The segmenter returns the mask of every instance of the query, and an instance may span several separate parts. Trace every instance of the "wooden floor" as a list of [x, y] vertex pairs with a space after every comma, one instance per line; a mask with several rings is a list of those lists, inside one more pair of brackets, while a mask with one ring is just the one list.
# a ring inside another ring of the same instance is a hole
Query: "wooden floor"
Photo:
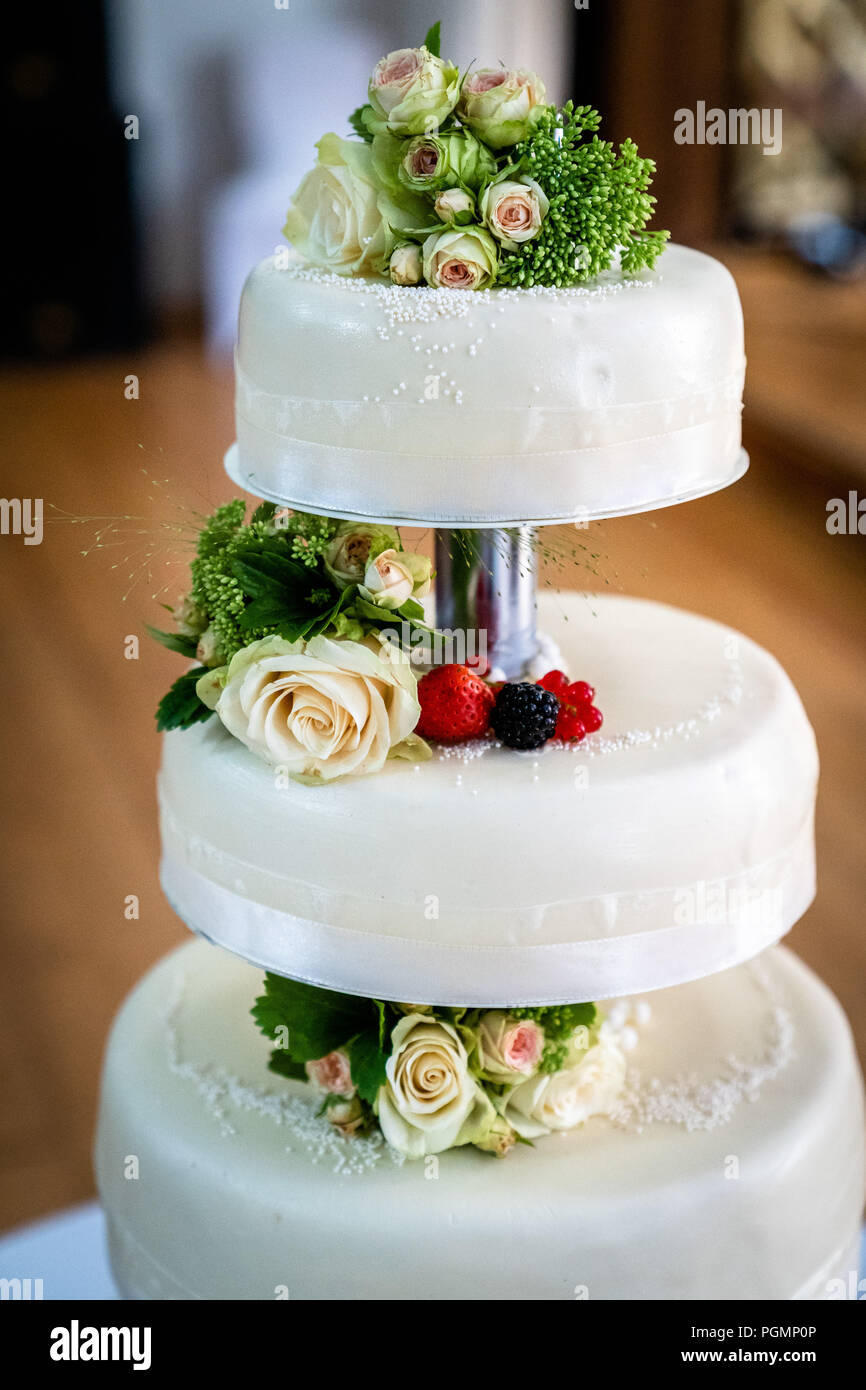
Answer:
[[[100, 1058], [112, 1015], [137, 976], [186, 933], [158, 893], [154, 786], [159, 745], [151, 717], [157, 699], [177, 670], [177, 658], [142, 639], [139, 659], [126, 659], [126, 640], [160, 615], [151, 593], [164, 583], [172, 600], [182, 587], [191, 519], [234, 493], [220, 470], [220, 453], [232, 436], [230, 371], [208, 365], [195, 345], [181, 344], [149, 351], [136, 359], [5, 375], [0, 385], [0, 413], [6, 434], [3, 495], [42, 497], [64, 513], [103, 521], [49, 520], [42, 546], [25, 547], [19, 538], [0, 538], [4, 652], [2, 658], [5, 863], [0, 1039], [5, 1064], [0, 1072], [0, 1228], [91, 1194], [90, 1150]], [[797, 684], [817, 732], [824, 765], [818, 827], [819, 899], [789, 939], [844, 1001], [866, 1056], [866, 963], [864, 833], [866, 807], [866, 570], [863, 538], [827, 535], [825, 502], [842, 486], [857, 432], [846, 426], [838, 481], [807, 481], [790, 467], [783, 428], [755, 408], [753, 470], [736, 488], [685, 507], [592, 527], [593, 573], [571, 563], [547, 575], [558, 584], [629, 591], [671, 601], [735, 625], [777, 654]], [[133, 516], [85, 558], [81, 555], [110, 517]], [[764, 319], [767, 361], [758, 388], [772, 404], [772, 335]], [[140, 400], [124, 399], [124, 377], [140, 377]], [[128, 894], [141, 901], [137, 921], [124, 916]], [[562, 550], [588, 538], [574, 531], [560, 536]], [[795, 391], [793, 416], [809, 417]]]

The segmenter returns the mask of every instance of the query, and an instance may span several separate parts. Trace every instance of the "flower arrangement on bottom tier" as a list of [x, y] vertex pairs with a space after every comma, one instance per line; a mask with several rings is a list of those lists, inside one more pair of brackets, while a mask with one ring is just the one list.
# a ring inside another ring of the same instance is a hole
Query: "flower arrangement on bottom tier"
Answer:
[[622, 1048], [593, 1003], [498, 1009], [401, 1004], [341, 994], [268, 973], [264, 992], [251, 1011], [261, 1031], [275, 1043], [268, 1065], [279, 1075], [308, 1083], [322, 1095], [321, 1113], [346, 1136], [379, 1126], [389, 1146], [411, 1159], [470, 1144], [502, 1158], [514, 1146], [554, 1132], [572, 1129], [594, 1116], [612, 1113], [623, 1088], [626, 1068]]

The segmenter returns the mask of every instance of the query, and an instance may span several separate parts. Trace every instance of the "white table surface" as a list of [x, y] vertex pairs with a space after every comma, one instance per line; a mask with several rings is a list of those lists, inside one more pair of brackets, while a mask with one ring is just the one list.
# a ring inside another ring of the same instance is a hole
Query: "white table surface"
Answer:
[[[119, 1296], [112, 1280], [107, 1255], [104, 1218], [98, 1203], [94, 1201], [71, 1208], [10, 1232], [0, 1238], [0, 1277], [42, 1279], [44, 1300], [117, 1300]], [[861, 1254], [861, 1270], [866, 1270], [866, 1228], [864, 1230]]]

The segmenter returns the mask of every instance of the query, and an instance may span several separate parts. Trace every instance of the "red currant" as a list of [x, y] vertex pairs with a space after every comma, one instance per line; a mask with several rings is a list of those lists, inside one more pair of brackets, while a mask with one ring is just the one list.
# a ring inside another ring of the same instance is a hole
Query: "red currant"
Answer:
[[601, 711], [595, 705], [590, 704], [580, 708], [580, 718], [587, 732], [595, 732], [602, 726], [603, 718]]
[[582, 719], [574, 710], [562, 707], [560, 711], [556, 726], [555, 737], [566, 742], [581, 742], [586, 734], [586, 728]]
[[560, 698], [568, 687], [568, 679], [564, 672], [560, 670], [551, 670], [536, 683]]
[[595, 689], [585, 681], [577, 681], [568, 685], [563, 696], [565, 702], [576, 706], [585, 705], [591, 705], [595, 697]]

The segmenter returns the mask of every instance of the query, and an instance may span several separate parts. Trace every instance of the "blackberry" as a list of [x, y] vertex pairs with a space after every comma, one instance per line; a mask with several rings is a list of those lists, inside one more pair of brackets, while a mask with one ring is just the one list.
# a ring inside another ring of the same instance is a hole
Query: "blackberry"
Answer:
[[553, 693], [536, 684], [521, 682], [504, 684], [498, 693], [491, 715], [491, 727], [500, 742], [511, 748], [526, 750], [539, 747], [554, 736], [559, 708], [559, 700]]

